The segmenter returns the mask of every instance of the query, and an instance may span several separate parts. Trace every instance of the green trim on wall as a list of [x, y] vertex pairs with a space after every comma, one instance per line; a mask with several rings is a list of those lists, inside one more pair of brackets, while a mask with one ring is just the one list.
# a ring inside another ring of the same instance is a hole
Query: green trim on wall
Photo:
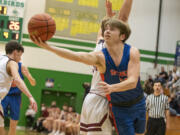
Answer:
[[[172, 65], [174, 64], [174, 61], [168, 60], [166, 60], [158, 59], [158, 64]], [[154, 58], [140, 57], [140, 60], [146, 62], [154, 63], [155, 59]]]
[[[175, 58], [175, 54], [166, 53], [162, 52], [160, 52], [159, 51], [158, 56], [169, 58]], [[155, 52], [153, 51], [144, 50], [140, 49], [140, 53], [143, 54], [148, 55], [155, 56]]]
[[94, 43], [83, 42], [77, 41], [67, 40], [63, 39], [53, 38], [48, 41], [59, 43], [69, 44], [74, 45], [82, 46], [91, 47], [93, 48], [97, 45]]
[[39, 47], [33, 43], [32, 42], [22, 41], [22, 45], [25, 46], [34, 47], [41, 48]]
[[153, 58], [141, 57], [140, 56], [140, 60], [144, 62], [147, 62], [154, 63], [154, 59]]
[[[90, 47], [94, 48], [96, 45], [95, 43], [91, 43], [79, 41], [70, 40], [57, 38], [52, 38], [49, 40], [50, 42], [61, 43], [73, 45], [83, 46]], [[28, 34], [23, 34], [23, 38], [25, 38], [29, 39], [29, 38]]]
[[[59, 43], [60, 42], [65, 44], [82, 46], [86, 47], [90, 47], [94, 48], [95, 46], [95, 44], [93, 43], [84, 42], [72, 40], [63, 39], [55, 38], [50, 39], [52, 40], [48, 40], [55, 43]], [[140, 53], [144, 55], [148, 55], [146, 56], [148, 57], [141, 57], [141, 61], [146, 62], [154, 63], [154, 58], [149, 58], [148, 56], [155, 56], [155, 52], [154, 51], [144, 50], [140, 49]], [[175, 55], [176, 54], [167, 53], [163, 52], [159, 52], [158, 55], [160, 57], [166, 58], [170, 58], [174, 59]], [[168, 60], [158, 59], [158, 64], [170, 64], [170, 65], [174, 64], [174, 61], [172, 60]], [[81, 51], [90, 52], [91, 50], [80, 49], [68, 47], [61, 47], [59, 48], [64, 48], [69, 49], [75, 51]], [[22, 41], [22, 43], [24, 46], [39, 47], [37, 46], [31, 42], [26, 41]], [[23, 34], [23, 38], [29, 39], [29, 38], [28, 34]], [[59, 47], [58, 45], [57, 47]]]
[[160, 52], [159, 51], [158, 56], [171, 58], [175, 58], [175, 54], [166, 53], [162, 52]]
[[[33, 43], [32, 42], [22, 41], [23, 46], [34, 47], [41, 48], [39, 47]], [[75, 48], [65, 47], [55, 46], [61, 48], [69, 49], [73, 51], [77, 51], [90, 52], [89, 50], [79, 49]]]

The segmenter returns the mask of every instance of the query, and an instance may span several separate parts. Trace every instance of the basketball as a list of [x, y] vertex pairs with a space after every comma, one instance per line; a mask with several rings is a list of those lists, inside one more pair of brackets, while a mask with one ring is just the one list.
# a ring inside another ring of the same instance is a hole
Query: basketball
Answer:
[[31, 18], [28, 23], [28, 31], [30, 35], [33, 35], [37, 37], [40, 37], [42, 41], [46, 41], [50, 39], [55, 33], [56, 29], [56, 25], [54, 19], [48, 14], [45, 13], [41, 14], [37, 14], [31, 17]]

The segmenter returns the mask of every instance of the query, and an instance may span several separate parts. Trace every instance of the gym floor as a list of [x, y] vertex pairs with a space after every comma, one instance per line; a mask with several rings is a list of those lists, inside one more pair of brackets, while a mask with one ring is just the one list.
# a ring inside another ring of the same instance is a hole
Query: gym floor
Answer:
[[[166, 135], [180, 135], [180, 117], [174, 116], [172, 116], [168, 115], [167, 122], [167, 128]], [[27, 131], [29, 130], [23, 131], [17, 130], [17, 134], [15, 135], [43, 135], [43, 134], [35, 132]]]
[[[42, 135], [44, 134], [34, 132], [26, 131], [17, 131], [17, 135]], [[168, 130], [167, 129], [166, 135], [180, 135], [180, 130], [172, 129]], [[178, 124], [178, 126], [179, 126], [179, 125]]]

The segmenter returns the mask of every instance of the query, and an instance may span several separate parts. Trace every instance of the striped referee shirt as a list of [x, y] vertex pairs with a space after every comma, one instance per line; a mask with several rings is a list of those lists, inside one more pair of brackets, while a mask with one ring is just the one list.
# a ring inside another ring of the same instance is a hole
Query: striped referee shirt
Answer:
[[165, 112], [168, 108], [169, 109], [168, 97], [163, 94], [162, 94], [158, 96], [154, 96], [156, 95], [152, 94], [148, 96], [146, 100], [146, 109], [148, 112], [149, 117], [154, 118], [163, 118], [161, 117], [165, 118]]

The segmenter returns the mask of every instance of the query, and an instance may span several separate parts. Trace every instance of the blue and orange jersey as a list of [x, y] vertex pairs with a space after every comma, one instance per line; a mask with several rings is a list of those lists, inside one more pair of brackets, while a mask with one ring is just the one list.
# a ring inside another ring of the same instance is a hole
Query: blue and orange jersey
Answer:
[[[21, 92], [14, 82], [13, 81], [9, 92], [8, 95], [17, 94], [21, 94]], [[21, 70], [22, 64], [20, 61], [18, 64], [19, 68], [18, 72], [19, 72], [20, 77], [24, 80], [24, 78]]]
[[[107, 49], [107, 48], [102, 49], [102, 51], [105, 57], [106, 66], [106, 70], [104, 74], [101, 74], [102, 80], [109, 84], [116, 84], [121, 82], [127, 79], [128, 65], [130, 58], [130, 50], [131, 46], [127, 44], [124, 44], [124, 48], [123, 52], [122, 59], [119, 66], [116, 66], [114, 62]], [[141, 87], [140, 81], [140, 77], [139, 79], [136, 88], [121, 92], [116, 92], [112, 93], [109, 95], [107, 95], [108, 100], [112, 102], [113, 103], [127, 102], [132, 100], [136, 98], [141, 95], [142, 95], [143, 91]]]

